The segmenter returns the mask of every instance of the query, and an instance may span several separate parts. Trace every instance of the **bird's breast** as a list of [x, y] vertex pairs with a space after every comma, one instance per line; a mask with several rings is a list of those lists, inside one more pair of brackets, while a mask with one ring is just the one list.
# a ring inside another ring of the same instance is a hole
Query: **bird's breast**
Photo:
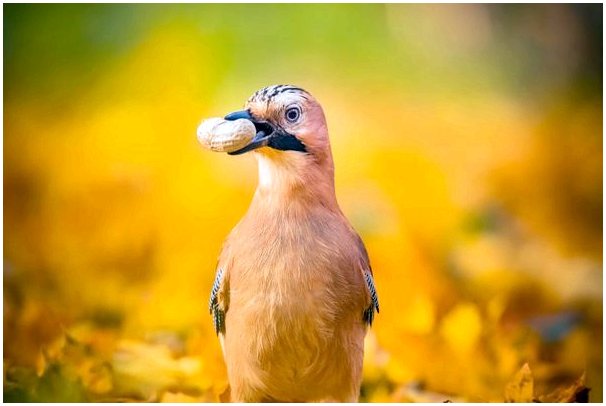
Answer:
[[226, 358], [246, 360], [249, 375], [278, 390], [306, 381], [320, 380], [335, 372], [335, 364], [346, 366], [343, 339], [354, 329], [362, 329], [361, 316], [364, 298], [352, 253], [347, 249], [350, 237], [345, 227], [328, 214], [315, 220], [304, 219], [276, 222], [268, 220], [255, 225], [244, 222], [238, 226], [237, 240], [230, 240], [230, 301], [226, 324]]
[[335, 300], [350, 301], [357, 295], [353, 292], [360, 278], [360, 272], [356, 268], [356, 252], [352, 248], [356, 246], [347, 223], [337, 214], [321, 212], [317, 214], [304, 216], [288, 215], [264, 216], [256, 221], [244, 221], [235, 237], [230, 243], [232, 247], [230, 274], [230, 289], [233, 303], [242, 300], [242, 305], [252, 306], [256, 304], [273, 314], [290, 312], [317, 313], [328, 317], [335, 312], [329, 310], [346, 304]]

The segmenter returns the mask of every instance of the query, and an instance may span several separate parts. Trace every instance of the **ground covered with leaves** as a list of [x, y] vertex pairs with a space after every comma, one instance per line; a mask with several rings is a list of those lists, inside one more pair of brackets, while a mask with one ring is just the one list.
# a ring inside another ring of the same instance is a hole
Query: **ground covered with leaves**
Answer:
[[4, 99], [4, 330], [4, 401], [220, 401], [227, 387], [226, 370], [206, 305], [222, 241], [246, 210], [256, 184], [256, 164], [252, 156], [233, 157], [201, 150], [194, 134], [200, 119], [238, 110], [253, 91], [273, 83], [293, 83], [309, 90], [325, 107], [336, 168], [338, 202], [367, 245], [382, 308], [366, 339], [362, 402], [602, 401], [603, 320], [602, 239], [602, 5], [55, 5], [8, 5], [4, 7], [5, 94]]

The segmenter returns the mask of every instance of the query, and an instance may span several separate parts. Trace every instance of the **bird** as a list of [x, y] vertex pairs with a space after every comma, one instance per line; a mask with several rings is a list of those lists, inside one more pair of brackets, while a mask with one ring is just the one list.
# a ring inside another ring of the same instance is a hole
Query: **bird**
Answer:
[[258, 167], [258, 184], [247, 212], [227, 236], [219, 257], [209, 301], [209, 310], [220, 342], [227, 371], [230, 400], [234, 402], [357, 402], [360, 394], [365, 336], [379, 310], [379, 302], [367, 251], [362, 240], [340, 209], [335, 195], [334, 166], [325, 115], [319, 102], [306, 90], [292, 85], [273, 85], [258, 90], [248, 99], [243, 110], [225, 115], [225, 120], [247, 119], [254, 123], [256, 134], [248, 144], [229, 155], [254, 154]]

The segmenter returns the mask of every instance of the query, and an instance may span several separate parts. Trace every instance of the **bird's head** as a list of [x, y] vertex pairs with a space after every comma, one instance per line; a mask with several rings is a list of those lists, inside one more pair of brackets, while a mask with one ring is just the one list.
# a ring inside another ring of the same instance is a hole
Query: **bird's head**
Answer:
[[229, 153], [236, 156], [253, 150], [259, 163], [259, 196], [273, 197], [263, 202], [271, 201], [282, 206], [285, 197], [291, 201], [296, 196], [309, 200], [320, 199], [327, 205], [336, 205], [334, 194], [334, 170], [325, 117], [322, 108], [312, 95], [299, 87], [288, 85], [274, 85], [258, 90], [248, 99], [244, 110], [225, 115], [226, 120], [248, 119], [255, 125], [256, 135], [249, 144], [240, 149]]
[[318, 160], [322, 160], [330, 151], [325, 118], [322, 108], [312, 95], [299, 87], [288, 85], [276, 85], [263, 88], [254, 93], [248, 100], [244, 110], [228, 114], [224, 119], [233, 120], [244, 118], [253, 122], [257, 131], [256, 135], [250, 143], [239, 150], [229, 153], [234, 156], [254, 150], [258, 152], [276, 156], [275, 151], [287, 152], [291, 155], [300, 154], [311, 155]]

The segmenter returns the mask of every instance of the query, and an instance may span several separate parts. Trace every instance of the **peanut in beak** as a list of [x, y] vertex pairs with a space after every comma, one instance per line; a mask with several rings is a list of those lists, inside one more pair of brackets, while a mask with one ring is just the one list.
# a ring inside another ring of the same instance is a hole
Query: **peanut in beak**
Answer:
[[197, 130], [197, 137], [200, 143], [206, 148], [216, 152], [231, 152], [236, 151], [244, 147], [252, 141], [256, 133], [255, 125], [247, 119], [239, 119], [232, 121], [228, 121], [221, 118], [210, 118], [202, 122]]

